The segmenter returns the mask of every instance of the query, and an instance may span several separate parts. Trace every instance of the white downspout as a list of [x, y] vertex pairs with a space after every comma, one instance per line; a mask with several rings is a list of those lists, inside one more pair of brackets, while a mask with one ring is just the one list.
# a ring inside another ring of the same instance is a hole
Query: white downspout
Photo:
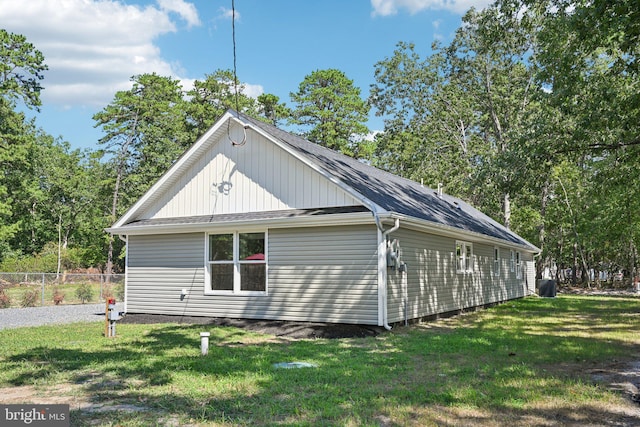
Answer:
[[129, 267], [128, 269], [129, 255], [129, 241], [128, 236], [124, 235], [117, 235], [126, 245], [125, 250], [125, 272], [124, 295], [124, 313], [128, 313], [128, 294], [127, 290], [128, 286], [128, 275]]
[[400, 222], [398, 218], [395, 219], [395, 223], [393, 227], [387, 230], [384, 230], [376, 213], [373, 212], [378, 229], [378, 282], [379, 306], [381, 307], [379, 321], [386, 330], [390, 330], [393, 328], [388, 324], [387, 301], [387, 253], [386, 236], [400, 228]]

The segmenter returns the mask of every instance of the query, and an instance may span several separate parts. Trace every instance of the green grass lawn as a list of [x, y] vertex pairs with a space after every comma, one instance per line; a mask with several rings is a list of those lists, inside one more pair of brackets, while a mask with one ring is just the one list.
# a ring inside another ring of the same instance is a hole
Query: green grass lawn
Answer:
[[[24, 403], [29, 402], [70, 403], [73, 425], [145, 426], [152, 425], [186, 425], [209, 426], [256, 425], [310, 426], [493, 425], [625, 425], [640, 421], [637, 404], [610, 386], [606, 375], [640, 359], [640, 298], [563, 296], [553, 299], [531, 297], [462, 316], [409, 327], [398, 327], [375, 338], [288, 340], [229, 327], [189, 326], [174, 324], [139, 325], [119, 324], [116, 339], [103, 338], [103, 323], [0, 330], [0, 403]], [[318, 368], [276, 369], [272, 364], [289, 361], [310, 362]], [[211, 331], [209, 355], [201, 357], [199, 332]]]

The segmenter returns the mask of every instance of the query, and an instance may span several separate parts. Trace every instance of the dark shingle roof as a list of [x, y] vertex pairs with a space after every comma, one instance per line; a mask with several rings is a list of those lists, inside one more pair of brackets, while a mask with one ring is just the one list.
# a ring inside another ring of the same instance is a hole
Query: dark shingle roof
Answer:
[[239, 114], [241, 119], [264, 131], [284, 143], [322, 169], [379, 206], [388, 212], [401, 214], [415, 218], [471, 232], [478, 233], [528, 247], [537, 252], [537, 248], [510, 230], [460, 199], [445, 194], [438, 196], [436, 191], [410, 180], [386, 172], [277, 128], [271, 125], [245, 115]]

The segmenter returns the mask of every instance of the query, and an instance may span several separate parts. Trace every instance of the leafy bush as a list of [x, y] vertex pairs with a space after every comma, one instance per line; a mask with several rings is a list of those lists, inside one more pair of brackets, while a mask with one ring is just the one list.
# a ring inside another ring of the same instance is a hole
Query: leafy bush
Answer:
[[[58, 269], [58, 249], [57, 242], [51, 242], [46, 244], [42, 250], [36, 254], [23, 254], [19, 252], [10, 252], [2, 253], [3, 257], [0, 263], [0, 271], [7, 272], [34, 272], [55, 273]], [[102, 261], [101, 254], [91, 248], [90, 249], [76, 248], [63, 248], [61, 252], [61, 266], [63, 270], [72, 270], [80, 268], [88, 268], [100, 264]]]
[[53, 301], [55, 305], [59, 305], [63, 302], [65, 295], [56, 287], [55, 289], [54, 287], [53, 300]]
[[24, 307], [35, 307], [38, 299], [39, 294], [38, 290], [34, 289], [30, 289], [32, 290], [28, 290], [22, 294], [21, 302], [21, 306]]
[[2, 286], [0, 286], [0, 308], [9, 308], [11, 305], [11, 299]]
[[117, 283], [105, 284], [102, 291], [102, 298], [106, 300], [106, 299], [115, 297], [117, 301], [124, 301], [125, 291], [124, 282]]
[[82, 283], [77, 289], [76, 292], [76, 296], [81, 302], [83, 304], [92, 300], [94, 296], [94, 293], [92, 288], [90, 284], [86, 283]]
[[21, 254], [12, 253], [4, 258], [3, 262], [0, 265], [0, 270], [4, 272], [55, 272], [57, 268], [57, 255], [53, 254], [19, 255]]
[[120, 301], [124, 301], [125, 297], [125, 288], [124, 283], [118, 283], [115, 287], [115, 291], [117, 300]]
[[113, 293], [112, 288], [110, 285], [105, 285], [102, 287], [101, 294], [101, 299], [105, 299], [105, 300], [113, 297]]

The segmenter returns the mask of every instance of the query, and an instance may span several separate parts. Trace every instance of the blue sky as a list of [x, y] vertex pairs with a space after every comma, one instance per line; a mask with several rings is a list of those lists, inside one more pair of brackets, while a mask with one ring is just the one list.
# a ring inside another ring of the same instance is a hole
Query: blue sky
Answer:
[[[70, 142], [73, 148], [98, 148], [97, 141], [103, 134], [94, 127], [93, 115], [111, 102], [116, 91], [129, 89], [131, 75], [154, 72], [180, 79], [186, 89], [195, 81], [218, 69], [233, 69], [231, 0], [186, 1], [181, 0], [30, 0], [25, 2], [0, 1], [0, 22], [7, 31], [25, 35], [44, 55], [49, 68], [42, 83], [45, 88], [42, 94], [43, 106], [40, 113], [29, 112], [36, 117], [36, 123], [48, 133]], [[397, 43], [401, 41], [414, 43], [421, 57], [428, 55], [433, 41], [438, 39], [448, 43], [469, 7], [483, 8], [489, 0], [235, 0], [237, 71], [238, 78], [247, 85], [247, 93], [256, 96], [262, 93], [273, 93], [290, 106], [290, 92], [295, 92], [305, 76], [318, 69], [336, 68], [342, 71], [361, 89], [363, 98], [368, 97], [370, 85], [374, 82], [374, 65], [391, 56]], [[382, 129], [382, 121], [372, 113], [368, 125], [373, 131]]]

